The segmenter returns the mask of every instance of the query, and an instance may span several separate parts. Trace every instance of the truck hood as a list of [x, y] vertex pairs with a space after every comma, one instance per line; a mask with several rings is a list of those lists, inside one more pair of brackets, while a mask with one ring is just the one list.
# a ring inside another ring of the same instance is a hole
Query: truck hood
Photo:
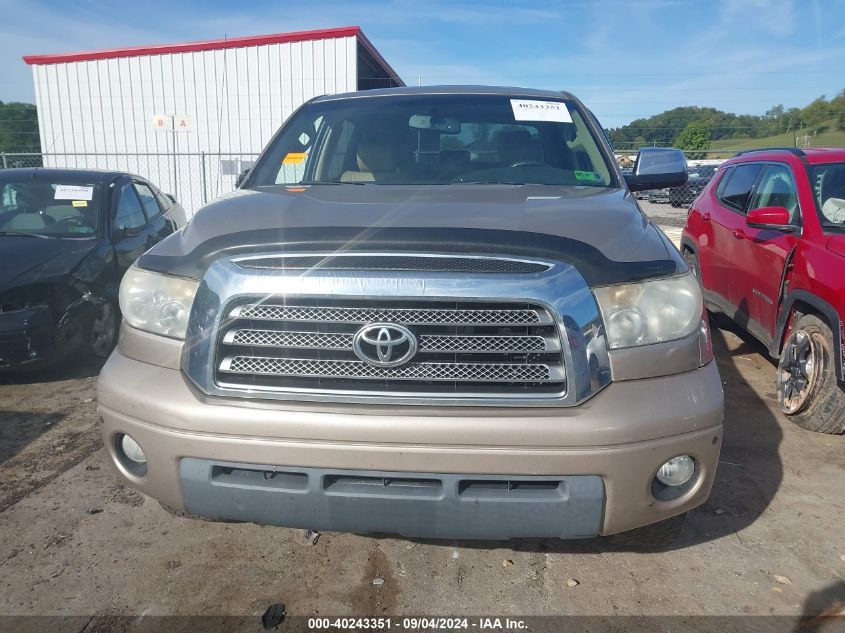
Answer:
[[70, 275], [84, 258], [96, 248], [97, 239], [70, 239], [34, 237], [22, 235], [0, 235], [0, 290], [15, 286], [52, 280]]
[[418, 187], [382, 185], [325, 185], [306, 187], [264, 187], [259, 190], [238, 190], [200, 210], [185, 229], [165, 239], [139, 260], [143, 268], [200, 279], [209, 265], [218, 257], [254, 252], [360, 250], [406, 252], [436, 252], [538, 256], [567, 261], [578, 267], [592, 285], [670, 274], [684, 269], [683, 261], [661, 232], [651, 225], [627, 190], [535, 185], [455, 185]]

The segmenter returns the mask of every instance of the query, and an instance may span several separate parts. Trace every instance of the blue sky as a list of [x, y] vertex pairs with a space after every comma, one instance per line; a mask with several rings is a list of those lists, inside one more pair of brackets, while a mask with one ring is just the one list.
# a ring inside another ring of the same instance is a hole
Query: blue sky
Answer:
[[248, 2], [182, 0], [178, 2], [102, 0], [0, 0], [0, 100], [35, 102], [31, 74], [21, 55], [197, 40], [357, 24], [408, 84], [461, 83], [499, 84], [571, 90], [591, 107], [605, 126], [611, 127], [682, 105], [704, 105], [740, 113], [763, 113], [770, 105], [802, 106], [823, 93], [829, 97], [845, 88], [845, 0], [446, 0], [280, 0]]

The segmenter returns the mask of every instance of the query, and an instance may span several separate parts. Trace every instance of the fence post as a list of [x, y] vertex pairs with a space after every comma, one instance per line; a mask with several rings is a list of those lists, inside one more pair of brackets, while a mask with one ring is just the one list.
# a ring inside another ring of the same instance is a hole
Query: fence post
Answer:
[[2, 159], [3, 169], [6, 169], [7, 167], [7, 158], [5, 153], [2, 153]]
[[202, 186], [202, 202], [204, 206], [207, 202], [207, 184], [206, 161], [206, 154], [203, 150], [201, 153], [201, 164]]

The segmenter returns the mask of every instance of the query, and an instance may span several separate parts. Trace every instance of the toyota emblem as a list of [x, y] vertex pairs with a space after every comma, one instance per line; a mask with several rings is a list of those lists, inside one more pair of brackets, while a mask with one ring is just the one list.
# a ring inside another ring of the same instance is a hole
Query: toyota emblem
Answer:
[[388, 323], [367, 324], [358, 330], [353, 339], [353, 351], [359, 359], [372, 366], [383, 368], [391, 368], [400, 366], [408, 362], [415, 354], [417, 350], [417, 340], [414, 334], [407, 328], [400, 325]]

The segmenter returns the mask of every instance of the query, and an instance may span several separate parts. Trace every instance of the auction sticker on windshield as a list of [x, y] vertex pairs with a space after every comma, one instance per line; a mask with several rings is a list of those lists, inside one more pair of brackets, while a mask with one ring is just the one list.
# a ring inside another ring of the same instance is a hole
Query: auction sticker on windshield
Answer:
[[550, 122], [571, 123], [572, 119], [568, 109], [564, 103], [551, 101], [510, 99], [512, 107], [515, 121], [543, 121]]
[[54, 199], [57, 200], [82, 200], [91, 201], [93, 197], [93, 186], [69, 185], [57, 185], [55, 190]]

